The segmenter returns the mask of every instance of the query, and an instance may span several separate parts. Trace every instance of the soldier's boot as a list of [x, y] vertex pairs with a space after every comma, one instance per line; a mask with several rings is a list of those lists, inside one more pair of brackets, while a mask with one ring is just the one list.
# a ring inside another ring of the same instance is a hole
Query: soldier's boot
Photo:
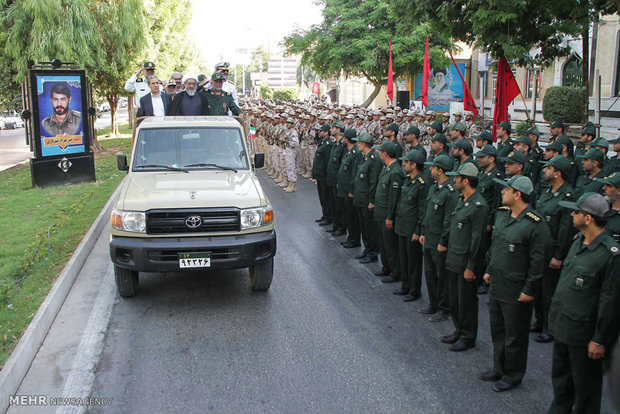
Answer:
[[282, 172], [279, 172], [277, 176], [275, 177], [274, 182], [277, 182], [275, 183], [280, 184], [284, 179], [284, 174], [283, 176]]
[[312, 174], [311, 176], [311, 171], [307, 170], [302, 174], [303, 177], [308, 179], [311, 178]]
[[284, 189], [285, 188], [289, 185], [289, 182], [287, 178], [285, 177], [282, 182], [281, 181], [278, 185], [282, 188]]
[[283, 190], [288, 193], [295, 192], [296, 192], [296, 184], [295, 182], [291, 182], [288, 187], [287, 187]]

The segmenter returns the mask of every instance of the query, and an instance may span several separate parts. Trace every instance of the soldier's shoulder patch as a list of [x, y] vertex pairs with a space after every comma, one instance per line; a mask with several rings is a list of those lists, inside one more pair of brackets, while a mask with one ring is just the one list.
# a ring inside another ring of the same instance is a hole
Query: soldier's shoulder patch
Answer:
[[398, 188], [400, 187], [400, 183], [396, 181], [392, 183], [392, 187], [394, 188]]
[[510, 208], [506, 206], [501, 206], [497, 209], [501, 211], [502, 210], [507, 211], [505, 210], [510, 210]]
[[451, 192], [455, 191], [454, 187], [449, 183], [447, 183], [446, 186], [449, 190]]
[[371, 159], [374, 159], [375, 157], [374, 153], [373, 155], [372, 153], [370, 156]]
[[422, 184], [425, 184], [425, 182], [423, 178], [422, 177], [418, 177], [418, 181]]
[[536, 214], [530, 211], [526, 215], [527, 217], [535, 221], [536, 222], [540, 222], [541, 220], [541, 218]]
[[476, 200], [475, 205], [478, 207], [482, 206], [482, 203], [479, 201], [477, 201]]
[[614, 239], [610, 237], [609, 237], [602, 239], [602, 244], [604, 244], [613, 256], [620, 254], [620, 249], [618, 245]]

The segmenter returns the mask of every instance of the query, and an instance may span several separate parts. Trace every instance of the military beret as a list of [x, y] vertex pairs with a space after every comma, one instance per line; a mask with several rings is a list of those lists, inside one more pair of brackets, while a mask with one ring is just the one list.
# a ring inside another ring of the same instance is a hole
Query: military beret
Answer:
[[517, 191], [527, 195], [529, 195], [534, 191], [533, 185], [530, 179], [526, 176], [516, 175], [511, 178], [507, 181], [502, 180], [497, 178], [493, 178], [493, 181], [505, 187], [510, 187]]
[[473, 177], [477, 177], [479, 173], [478, 168], [472, 163], [466, 163], [460, 165], [457, 171], [454, 171], [446, 172], [446, 175], [451, 176], [460, 176]]

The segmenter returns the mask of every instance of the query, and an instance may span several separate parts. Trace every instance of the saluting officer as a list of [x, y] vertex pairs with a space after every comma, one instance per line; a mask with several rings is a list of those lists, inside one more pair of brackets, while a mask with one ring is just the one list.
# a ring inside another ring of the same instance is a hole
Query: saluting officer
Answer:
[[533, 189], [530, 178], [516, 175], [507, 182], [497, 179], [493, 179], [499, 184], [506, 187], [502, 192], [503, 206], [497, 210], [490, 253], [490, 260], [484, 279], [490, 284], [489, 297], [490, 326], [493, 345], [493, 369], [478, 375], [482, 381], [496, 381], [492, 388], [496, 392], [507, 391], [519, 386], [526, 371], [530, 323], [537, 282], [543, 276], [546, 254], [549, 244], [549, 233], [548, 228], [542, 219], [529, 204]]
[[619, 245], [604, 231], [605, 217], [609, 209], [607, 202], [601, 194], [587, 193], [580, 197], [576, 203], [561, 201], [561, 206], [572, 210], [573, 224], [579, 231], [572, 244], [564, 261], [559, 281], [553, 297], [549, 315], [549, 331], [555, 337], [552, 367], [552, 379], [554, 398], [549, 413], [599, 413], [601, 404], [603, 368], [602, 360], [610, 351], [618, 335], [617, 322], [620, 297], [620, 277], [620, 264]]

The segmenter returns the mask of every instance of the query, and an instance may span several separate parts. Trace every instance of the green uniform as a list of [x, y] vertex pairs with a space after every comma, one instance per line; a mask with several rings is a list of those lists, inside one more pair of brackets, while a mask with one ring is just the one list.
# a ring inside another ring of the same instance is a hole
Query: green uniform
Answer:
[[[449, 157], [449, 153], [444, 150], [437, 154], [436, 155], [431, 152], [427, 157], [427, 162], [431, 162], [436, 158], [441, 155], [445, 155]], [[425, 165], [424, 172], [424, 177], [428, 182], [432, 182], [432, 178], [430, 172], [430, 167]]]
[[587, 192], [594, 192], [599, 194], [604, 195], [604, 191], [603, 184], [599, 181], [592, 179], [595, 178], [603, 178], [607, 175], [605, 173], [602, 169], [601, 171], [594, 176], [595, 177], [590, 177], [588, 173], [586, 172], [578, 176], [576, 185], [575, 190], [575, 198], [578, 199], [582, 195]]
[[448, 178], [442, 185], [434, 183], [428, 191], [426, 208], [421, 233], [425, 236], [424, 253], [424, 267], [430, 306], [437, 310], [449, 311], [448, 276], [445, 268], [446, 252], [438, 252], [436, 247], [440, 244], [447, 247], [450, 230], [450, 220], [453, 211], [459, 199], [459, 195]]
[[322, 210], [323, 218], [325, 218], [329, 221], [331, 221], [333, 212], [330, 208], [328, 187], [327, 186], [327, 169], [328, 161], [333, 143], [331, 138], [327, 136], [318, 146], [314, 158], [312, 169], [312, 176], [317, 182], [317, 189]]
[[477, 337], [478, 323], [478, 306], [477, 289], [475, 281], [466, 281], [463, 276], [466, 269], [474, 270], [481, 256], [485, 253], [482, 249], [482, 240], [487, 224], [489, 209], [485, 200], [479, 192], [475, 191], [466, 201], [461, 197], [452, 213], [448, 243], [448, 249], [446, 259], [446, 268], [449, 272], [448, 276], [449, 288], [450, 313], [455, 327], [455, 333], [461, 341], [469, 344], [474, 343]]
[[[491, 242], [491, 228], [494, 222], [496, 209], [501, 205], [501, 193], [502, 187], [493, 181], [493, 178], [504, 179], [504, 175], [499, 170], [496, 166], [487, 172], [481, 170], [478, 176], [478, 183], [477, 190], [482, 195], [486, 202], [489, 209], [487, 224], [483, 237], [482, 244], [482, 251], [486, 252], [490, 248]], [[483, 277], [486, 267], [486, 255], [481, 255], [475, 269], [476, 279], [476, 285], [481, 286], [484, 282]]]
[[398, 236], [398, 247], [399, 261], [402, 284], [401, 290], [405, 291], [414, 297], [420, 297], [422, 280], [422, 259], [423, 255], [422, 246], [418, 241], [412, 242], [411, 239], [414, 234], [421, 235], [427, 196], [428, 186], [421, 171], [414, 177], [405, 177], [401, 189], [400, 201], [397, 208], [395, 224], [395, 231]]
[[509, 138], [506, 142], [503, 143], [499, 142], [497, 146], [497, 166], [500, 171], [505, 175], [505, 162], [501, 161], [501, 158], [507, 157], [509, 153], [513, 151], [514, 141]]
[[494, 372], [501, 377], [502, 381], [509, 384], [519, 384], [526, 370], [530, 323], [532, 311], [532, 302], [519, 302], [518, 298], [522, 292], [530, 296], [535, 296], [537, 283], [542, 277], [546, 264], [546, 253], [549, 247], [549, 229], [541, 217], [529, 205], [515, 219], [511, 215], [511, 210], [504, 206], [496, 212], [496, 216], [490, 253], [490, 261], [486, 271], [491, 275], [489, 295], [490, 303], [490, 321], [494, 352]]
[[200, 91], [199, 93], [203, 93], [206, 97], [208, 110], [209, 110], [209, 115], [228, 115], [229, 110], [235, 115], [240, 115], [241, 111], [235, 102], [231, 94], [227, 92], [221, 91], [221, 94], [216, 93], [214, 90]]
[[560, 277], [551, 305], [549, 317], [549, 331], [555, 337], [552, 368], [552, 381], [554, 393], [554, 399], [550, 412], [555, 413], [600, 413], [602, 386], [602, 360], [589, 359], [587, 347], [590, 340], [605, 347], [606, 353], [610, 352], [618, 333], [617, 327], [620, 293], [620, 250], [618, 244], [604, 231], [588, 245], [584, 245], [584, 237], [581, 233], [576, 236], [564, 261]]
[[345, 221], [343, 213], [344, 207], [344, 198], [338, 197], [337, 190], [338, 171], [346, 148], [345, 147], [342, 139], [341, 139], [333, 143], [328, 161], [327, 172], [327, 185], [328, 189], [330, 210], [332, 211], [333, 229], [344, 232], [346, 230], [345, 225]]
[[464, 164], [471, 163], [476, 166], [479, 170], [479, 166], [472, 156], [470, 156], [461, 162], [455, 158], [453, 164], [452, 171], [457, 171], [460, 166]]
[[620, 210], [615, 210], [611, 207], [609, 214], [608, 220], [605, 227], [609, 235], [618, 243], [620, 243]]
[[398, 241], [397, 236], [393, 229], [389, 231], [385, 226], [386, 219], [394, 220], [395, 218], [402, 185], [405, 176], [399, 163], [395, 161], [388, 167], [384, 165], [378, 178], [376, 191], [374, 199], [375, 199], [374, 219], [377, 226], [377, 240], [381, 255], [383, 270], [395, 279], [400, 279], [398, 259]]
[[379, 250], [377, 242], [376, 225], [373, 219], [373, 211], [368, 209], [368, 204], [374, 204], [374, 200], [378, 178], [382, 168], [381, 162], [378, 155], [374, 149], [371, 149], [362, 159], [356, 170], [356, 174], [353, 183], [353, 191], [354, 197], [353, 202], [357, 210], [362, 238], [364, 245], [364, 252], [371, 257], [377, 257]]
[[355, 177], [355, 171], [357, 167], [358, 153], [360, 153], [354, 144], [350, 149], [344, 148], [344, 153], [338, 173], [337, 190], [337, 196], [343, 200], [343, 217], [345, 221], [345, 225], [348, 234], [347, 241], [356, 245], [360, 245], [360, 234], [359, 223], [356, 210], [353, 204], [353, 199], [348, 196], [353, 190], [353, 181]]
[[77, 111], [69, 109], [64, 120], [62, 122], [58, 122], [54, 113], [42, 120], [42, 124], [45, 131], [41, 131], [41, 135], [47, 137], [53, 137], [66, 134], [71, 136], [77, 134], [81, 126], [81, 113]]

